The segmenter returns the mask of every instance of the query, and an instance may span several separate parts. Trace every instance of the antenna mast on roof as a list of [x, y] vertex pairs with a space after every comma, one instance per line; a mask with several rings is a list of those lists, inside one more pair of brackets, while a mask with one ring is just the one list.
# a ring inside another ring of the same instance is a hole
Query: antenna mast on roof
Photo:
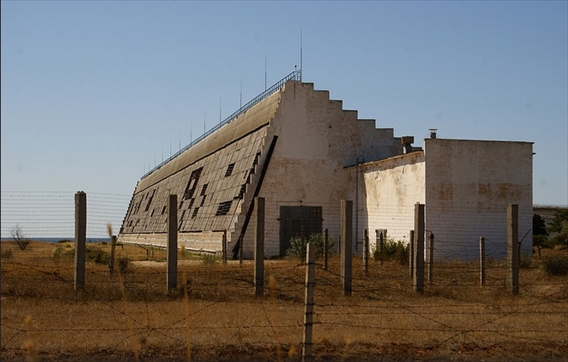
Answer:
[[265, 75], [264, 79], [265, 87], [265, 91], [267, 88], [267, 59], [265, 55], [265, 70], [264, 75]]
[[302, 47], [302, 30], [300, 30], [300, 81], [302, 81], [302, 64], [303, 60]]

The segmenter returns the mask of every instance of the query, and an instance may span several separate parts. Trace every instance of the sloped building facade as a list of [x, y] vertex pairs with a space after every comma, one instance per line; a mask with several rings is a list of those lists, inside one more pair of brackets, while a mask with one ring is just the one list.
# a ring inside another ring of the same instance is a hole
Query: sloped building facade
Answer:
[[[404, 147], [392, 128], [375, 128], [375, 121], [358, 119], [356, 111], [344, 110], [340, 101], [330, 99], [328, 91], [314, 90], [313, 84], [294, 80], [287, 80], [265, 95], [261, 101], [240, 111], [207, 136], [146, 175], [138, 182], [119, 236], [121, 242], [166, 246], [167, 226], [166, 204], [169, 194], [176, 194], [178, 201], [178, 241], [182, 247], [192, 250], [220, 251], [223, 232], [227, 232], [229, 252], [238, 250], [237, 244], [242, 240], [244, 258], [252, 257], [254, 221], [252, 214], [254, 196], [265, 198], [265, 255], [270, 256], [284, 255], [293, 236], [320, 232], [326, 228], [336, 241], [339, 234], [339, 206], [342, 199], [356, 200], [354, 236], [359, 241], [363, 228], [374, 229], [387, 226], [377, 215], [384, 212], [374, 202], [394, 210], [411, 209], [416, 201], [438, 205], [440, 193], [448, 188], [446, 181], [434, 186], [435, 174], [443, 175], [444, 170], [435, 171], [435, 162], [428, 168], [427, 151], [408, 152], [408, 144]], [[532, 193], [523, 192], [510, 194], [503, 202], [532, 203]], [[523, 185], [533, 189], [524, 172], [532, 179], [532, 160], [522, 159]], [[399, 222], [400, 236], [413, 227], [402, 218]], [[430, 222], [440, 222], [440, 228], [453, 217], [451, 212]], [[450, 184], [462, 181], [457, 170], [449, 180]], [[404, 178], [396, 175], [406, 168], [413, 171], [404, 173]], [[489, 151], [480, 157], [493, 157]], [[450, 199], [461, 200], [456, 194]], [[505, 144], [503, 153], [509, 155]], [[390, 218], [402, 217], [393, 213]], [[438, 162], [452, 162], [446, 158]], [[395, 228], [388, 226], [393, 233]]]

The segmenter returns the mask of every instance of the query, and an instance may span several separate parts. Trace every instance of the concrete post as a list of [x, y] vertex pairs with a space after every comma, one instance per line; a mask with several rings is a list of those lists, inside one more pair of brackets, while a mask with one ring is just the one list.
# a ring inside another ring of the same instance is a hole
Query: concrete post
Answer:
[[480, 236], [479, 240], [480, 268], [480, 286], [484, 286], [485, 284], [486, 269], [485, 266], [485, 238]]
[[85, 263], [86, 241], [87, 215], [87, 204], [86, 193], [80, 191], [75, 194], [75, 257], [74, 280], [74, 290], [76, 291], [85, 289]]
[[424, 289], [424, 235], [425, 231], [424, 216], [424, 204], [415, 203], [415, 233], [414, 238], [415, 242], [414, 259], [414, 264], [413, 287], [415, 292], [419, 293], [423, 293]]
[[413, 278], [414, 274], [414, 253], [415, 247], [414, 234], [414, 230], [410, 230], [409, 247], [409, 267], [410, 277]]
[[254, 239], [255, 243], [254, 250], [254, 270], [255, 292], [255, 296], [263, 296], [264, 286], [264, 238], [265, 216], [265, 199], [261, 197], [256, 197], [255, 200], [256, 225]]
[[314, 302], [315, 268], [316, 252], [315, 244], [311, 242], [306, 245], [306, 260], [305, 297], [304, 333], [303, 340], [302, 360], [307, 361], [311, 360], [312, 354], [311, 348], [312, 344], [313, 312]]
[[324, 231], [324, 264], [323, 269], [326, 270], [328, 269], [328, 264], [329, 244], [329, 238], [328, 231], [327, 227]]
[[241, 266], [243, 265], [243, 261], [244, 243], [244, 236], [242, 236], [239, 240], [239, 265]]
[[364, 231], [363, 252], [363, 269], [365, 276], [368, 276], [368, 272], [369, 252], [369, 238], [368, 231], [366, 228]]
[[113, 274], [115, 261], [115, 254], [117, 238], [115, 235], [112, 235], [111, 238], [111, 251], [109, 265], [109, 270], [110, 274]]
[[177, 212], [177, 194], [170, 194], [168, 198], [167, 211], [167, 267], [167, 289], [170, 290], [176, 288], [177, 282], [177, 265], [178, 255], [177, 256], [178, 247]]
[[512, 294], [517, 295], [519, 292], [519, 256], [518, 229], [518, 204], [509, 204], [507, 211], [507, 264], [507, 284]]
[[431, 285], [433, 282], [433, 276], [434, 256], [434, 234], [430, 232], [429, 239], [429, 243], [428, 252], [429, 250], [428, 257], [428, 283]]
[[223, 265], [226, 265], [227, 263], [227, 230], [224, 230], [222, 238], [222, 261]]
[[382, 265], [383, 264], [384, 250], [384, 238], [385, 240], [384, 230], [380, 229], [382, 230], [377, 230], [378, 234], [378, 249], [380, 257], [380, 259], [379, 264]]
[[379, 251], [380, 236], [380, 231], [379, 229], [375, 229], [375, 249], [378, 253], [380, 250]]
[[342, 281], [343, 292], [344, 296], [350, 296], [352, 292], [352, 230], [353, 201], [347, 200], [341, 200], [341, 229], [340, 233], [342, 242], [340, 259], [341, 269], [340, 273]]

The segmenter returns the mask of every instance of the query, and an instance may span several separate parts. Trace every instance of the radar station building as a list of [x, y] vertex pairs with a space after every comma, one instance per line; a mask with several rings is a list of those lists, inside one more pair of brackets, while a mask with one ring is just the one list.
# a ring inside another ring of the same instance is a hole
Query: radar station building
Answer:
[[341, 200], [353, 200], [354, 251], [360, 250], [364, 230], [383, 230], [389, 239], [407, 242], [414, 223], [414, 204], [425, 203], [426, 232], [436, 235], [436, 259], [465, 260], [477, 258], [479, 237], [486, 237], [486, 251], [491, 257], [500, 258], [506, 256], [506, 209], [510, 203], [519, 204], [519, 235], [525, 239], [521, 243], [521, 252], [532, 253], [532, 142], [524, 142], [439, 139], [433, 129], [423, 148], [413, 147], [414, 137], [395, 137], [393, 128], [376, 128], [375, 120], [358, 118], [357, 111], [343, 109], [341, 101], [331, 99], [328, 91], [314, 89], [314, 84], [301, 82], [299, 72], [293, 72], [233, 114], [220, 124], [142, 177], [137, 184], [119, 234], [119, 242], [161, 246], [167, 245], [167, 201], [170, 194], [178, 195], [178, 245], [188, 250], [221, 252], [223, 233], [227, 235], [228, 252], [237, 258], [241, 241], [244, 259], [253, 256], [255, 221], [253, 214], [255, 196], [265, 198], [265, 256], [284, 256], [293, 236], [321, 233], [325, 228], [336, 242], [339, 238]]

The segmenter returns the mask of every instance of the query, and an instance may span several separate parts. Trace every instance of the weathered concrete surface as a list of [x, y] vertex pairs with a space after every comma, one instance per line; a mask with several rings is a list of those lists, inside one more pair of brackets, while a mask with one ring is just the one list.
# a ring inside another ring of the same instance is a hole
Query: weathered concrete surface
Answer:
[[[374, 120], [359, 120], [356, 111], [344, 110], [340, 101], [330, 99], [328, 91], [314, 90], [313, 84], [289, 81], [277, 92], [221, 128], [138, 183], [119, 237], [119, 241], [165, 246], [166, 218], [164, 211], [168, 193], [178, 194], [179, 247], [221, 251], [222, 231], [227, 230], [229, 255], [247, 223], [247, 215], [255, 196], [265, 198], [265, 256], [274, 256], [280, 253], [280, 211], [283, 206], [312, 206], [321, 208], [322, 226], [336, 242], [339, 238], [340, 199], [354, 199], [354, 242], [356, 251], [362, 240], [363, 230], [387, 229], [389, 238], [406, 241], [413, 226], [413, 205], [417, 202], [426, 204], [426, 230], [436, 235], [437, 259], [466, 258], [477, 255], [477, 242], [480, 236], [486, 237], [488, 255], [496, 257], [505, 252], [505, 208], [508, 203], [519, 204], [521, 239], [532, 226], [532, 143], [510, 142], [425, 139], [424, 151], [402, 143], [391, 128], [376, 129]], [[244, 235], [243, 254], [247, 259], [253, 256], [254, 218], [250, 218]], [[261, 172], [267, 163], [269, 145], [276, 136], [277, 140], [262, 183]], [[530, 252], [530, 231], [525, 240], [520, 252]]]

